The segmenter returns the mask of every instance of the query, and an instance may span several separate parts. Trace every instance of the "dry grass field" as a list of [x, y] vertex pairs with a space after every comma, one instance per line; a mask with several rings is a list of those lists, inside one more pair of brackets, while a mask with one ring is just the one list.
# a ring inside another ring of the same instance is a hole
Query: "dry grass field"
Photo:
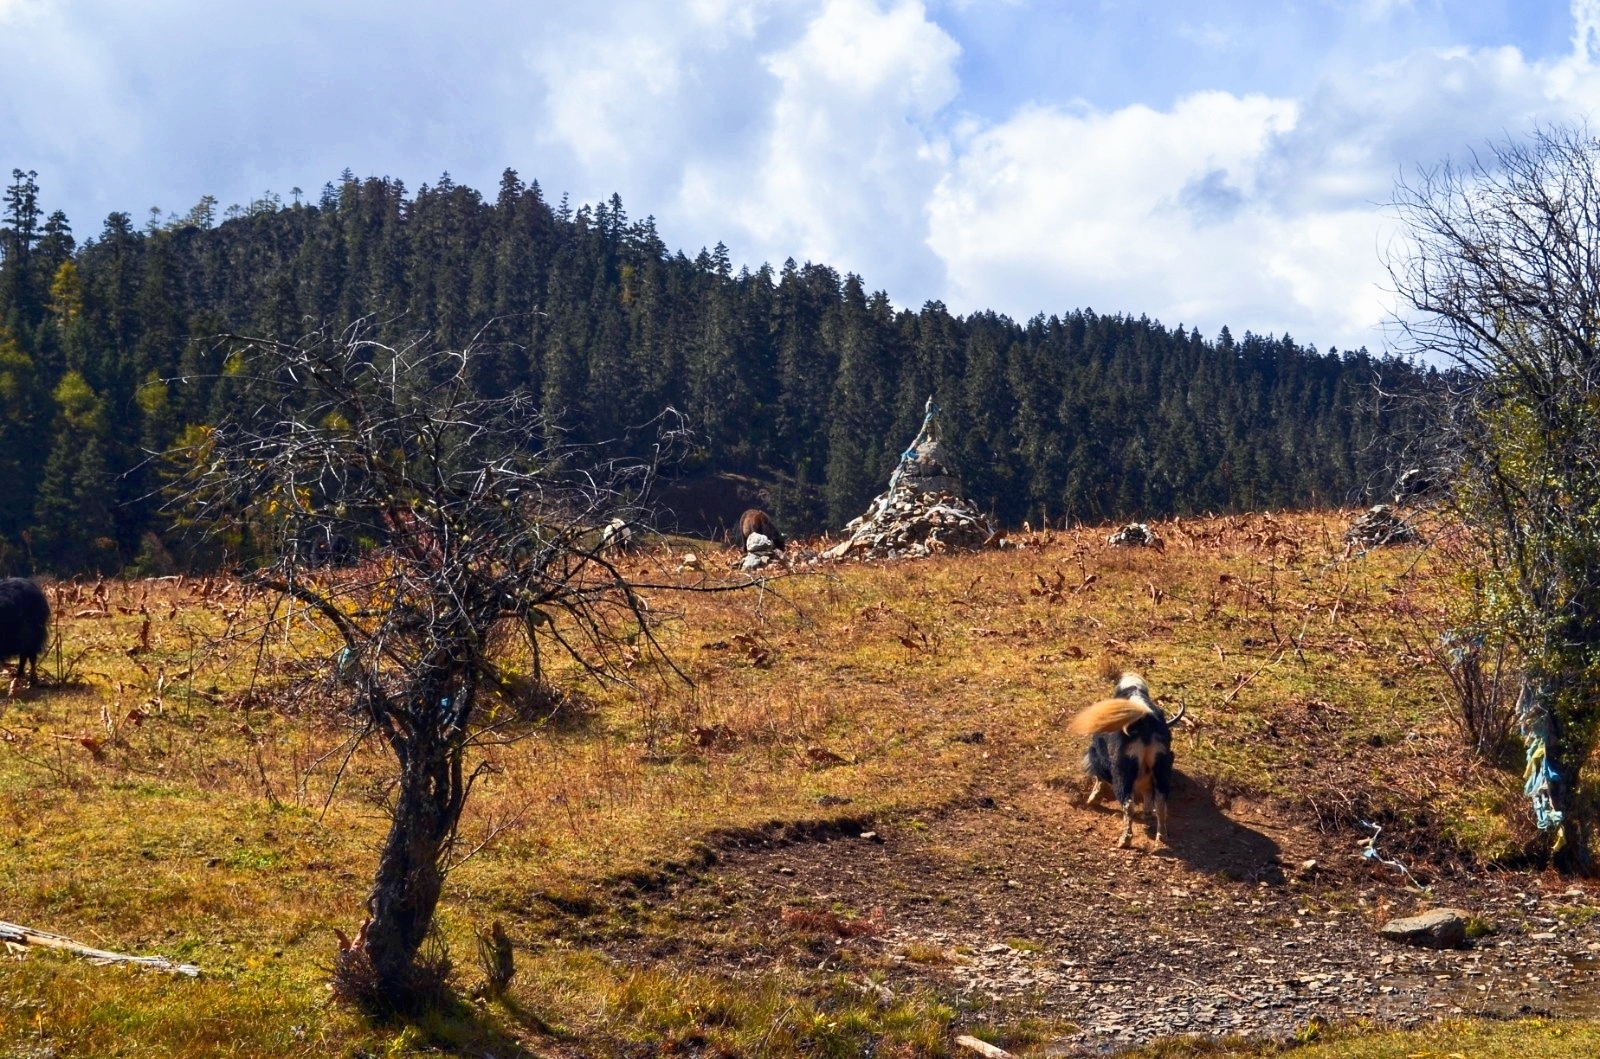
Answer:
[[[283, 608], [261, 636], [270, 603], [218, 578], [57, 584], [49, 590], [59, 623], [44, 685], [0, 701], [0, 918], [112, 950], [181, 958], [204, 969], [197, 980], [30, 950], [0, 954], [0, 1057], [81, 1056], [949, 1055], [960, 1032], [1047, 1055], [1137, 1046], [1151, 1055], [1263, 1054], [1297, 1041], [1310, 1056], [1594, 1055], [1600, 1038], [1572, 984], [1548, 968], [1500, 986], [1489, 964], [1414, 967], [1307, 1004], [1305, 967], [1268, 984], [1300, 999], [1223, 1005], [1205, 1022], [1206, 995], [1242, 961], [1294, 963], [1295, 952], [1380, 966], [1374, 923], [1443, 897], [1508, 909], [1500, 939], [1519, 938], [1528, 899], [1552, 901], [1562, 947], [1587, 939], [1592, 910], [1582, 887], [1513, 866], [1527, 833], [1517, 774], [1477, 764], [1461, 751], [1444, 679], [1429, 660], [1457, 576], [1437, 551], [1412, 547], [1355, 553], [1341, 540], [1348, 513], [1187, 520], [1158, 526], [1165, 549], [1111, 549], [1104, 528], [1018, 536], [1006, 550], [901, 563], [811, 568], [738, 593], [647, 592], [663, 644], [692, 686], [640, 654], [629, 687], [578, 682], [553, 715], [512, 722], [474, 755], [480, 769], [441, 909], [441, 940], [454, 960], [460, 1002], [416, 1022], [373, 1025], [327, 998], [336, 929], [353, 933], [386, 819], [388, 757], [302, 678], [323, 671], [330, 646], [307, 617]], [[1080, 806], [1079, 748], [1061, 736], [1064, 719], [1107, 689], [1106, 671], [1136, 667], [1169, 711], [1185, 703], [1172, 848], [1112, 849], [1117, 814]], [[518, 973], [504, 998], [478, 998], [475, 934], [498, 920], [514, 941]], [[1381, 849], [1435, 889], [1427, 895], [1359, 856], [1364, 820], [1382, 825]], [[626, 560], [645, 580], [699, 583], [667, 545]], [[1125, 1023], [1085, 1004], [1090, 993], [1134, 1004]], [[1202, 1012], [1141, 1031], [1142, 1010]], [[1292, 930], [1318, 939], [1269, 955]]]

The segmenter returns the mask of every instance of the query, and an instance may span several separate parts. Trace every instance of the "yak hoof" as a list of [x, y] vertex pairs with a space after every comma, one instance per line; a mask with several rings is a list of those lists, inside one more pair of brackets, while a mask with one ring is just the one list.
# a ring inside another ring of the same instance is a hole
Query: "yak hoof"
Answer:
[[1132, 837], [1131, 832], [1124, 832], [1121, 836], [1117, 844], [1117, 848], [1128, 848], [1131, 844]]

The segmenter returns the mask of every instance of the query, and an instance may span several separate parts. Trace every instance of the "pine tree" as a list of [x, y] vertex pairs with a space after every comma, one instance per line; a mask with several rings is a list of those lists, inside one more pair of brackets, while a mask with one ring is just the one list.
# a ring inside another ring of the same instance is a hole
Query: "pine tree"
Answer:
[[26, 526], [37, 482], [34, 454], [37, 450], [38, 382], [33, 362], [5, 327], [0, 326], [0, 572], [12, 573], [21, 572], [27, 561], [21, 535]]
[[32, 537], [35, 559], [48, 569], [68, 573], [88, 569], [111, 571], [118, 565], [110, 511], [112, 496], [105, 456], [105, 411], [103, 403], [81, 374], [73, 371], [64, 376], [53, 394], [56, 410], [52, 445], [38, 493]]

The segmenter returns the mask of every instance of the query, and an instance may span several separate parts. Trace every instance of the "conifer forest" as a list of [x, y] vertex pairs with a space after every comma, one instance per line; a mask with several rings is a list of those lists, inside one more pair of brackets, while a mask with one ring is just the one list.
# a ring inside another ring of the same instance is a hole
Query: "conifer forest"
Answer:
[[898, 309], [866, 279], [817, 262], [734, 270], [725, 246], [689, 255], [666, 245], [652, 219], [631, 220], [619, 198], [573, 210], [507, 170], [493, 198], [444, 177], [411, 193], [399, 179], [341, 177], [312, 201], [265, 199], [220, 213], [210, 197], [182, 216], [111, 214], [96, 231], [76, 231], [29, 172], [12, 171], [0, 223], [0, 573], [148, 571], [151, 555], [184, 555], [162, 497], [163, 453], [240, 401], [235, 335], [283, 339], [364, 319], [380, 340], [489, 348], [480, 384], [486, 394], [527, 391], [570, 439], [628, 449], [652, 441], [643, 427], [671, 408], [683, 416], [693, 440], [668, 473], [682, 479], [732, 473], [762, 482], [779, 522], [798, 532], [840, 527], [882, 488], [932, 394], [943, 409], [944, 438], [969, 494], [1006, 526], [1356, 503], [1387, 485], [1389, 423], [1378, 392], [1415, 369], [1399, 360], [1222, 329], [1216, 337], [1140, 317], [1072, 307], [1018, 321], [986, 311], [957, 316], [938, 302]]

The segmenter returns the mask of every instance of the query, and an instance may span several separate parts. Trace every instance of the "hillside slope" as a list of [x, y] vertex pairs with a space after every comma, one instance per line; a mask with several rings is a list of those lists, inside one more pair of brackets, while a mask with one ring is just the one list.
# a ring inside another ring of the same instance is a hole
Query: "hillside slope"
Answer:
[[[911, 563], [819, 568], [740, 595], [653, 595], [669, 650], [694, 676], [694, 688], [642, 671], [635, 692], [586, 688], [517, 741], [484, 746], [458, 867], [447, 882], [441, 924], [464, 991], [475, 981], [473, 932], [503, 921], [521, 969], [508, 998], [390, 1026], [369, 1026], [323, 998], [335, 929], [354, 930], [383, 822], [388, 769], [382, 750], [292, 682], [327, 653], [305, 615], [250, 636], [264, 603], [221, 579], [56, 584], [51, 591], [62, 624], [48, 669], [61, 679], [0, 704], [0, 812], [11, 832], [0, 866], [1, 918], [126, 951], [165, 953], [203, 966], [197, 982], [34, 953], [0, 964], [0, 1051], [17, 1055], [406, 1055], [864, 1054], [948, 1055], [955, 1032], [979, 1032], [1017, 1048], [1039, 1043], [1138, 1044], [1172, 1032], [1320, 1035], [1312, 1017], [1343, 1027], [1327, 1055], [1400, 1054], [1459, 1041], [1553, 1055], [1595, 1039], [1591, 1023], [1432, 1027], [1439, 1015], [1584, 1015], [1593, 964], [1568, 956], [1600, 950], [1596, 898], [1586, 887], [1488, 863], [1520, 842], [1519, 777], [1474, 764], [1459, 751], [1440, 680], [1419, 653], [1452, 577], [1433, 553], [1405, 547], [1361, 554], [1343, 545], [1341, 515], [1186, 520], [1159, 524], [1164, 551], [1109, 548], [1105, 528], [1019, 537], [1020, 548]], [[1171, 845], [1115, 850], [1113, 813], [1080, 805], [1079, 748], [1062, 738], [1063, 720], [1106, 689], [1105, 670], [1136, 666], [1168, 709], [1185, 702]], [[1416, 954], [1379, 945], [1375, 922], [1428, 901], [1462, 901], [1495, 930], [1462, 953]], [[1361, 859], [1366, 820], [1384, 827], [1379, 847], [1434, 890], [1422, 895], [1396, 870]], [[677, 554], [667, 547], [629, 560], [654, 578], [677, 577]], [[1356, 1020], [1416, 1029], [1370, 1052]]]

